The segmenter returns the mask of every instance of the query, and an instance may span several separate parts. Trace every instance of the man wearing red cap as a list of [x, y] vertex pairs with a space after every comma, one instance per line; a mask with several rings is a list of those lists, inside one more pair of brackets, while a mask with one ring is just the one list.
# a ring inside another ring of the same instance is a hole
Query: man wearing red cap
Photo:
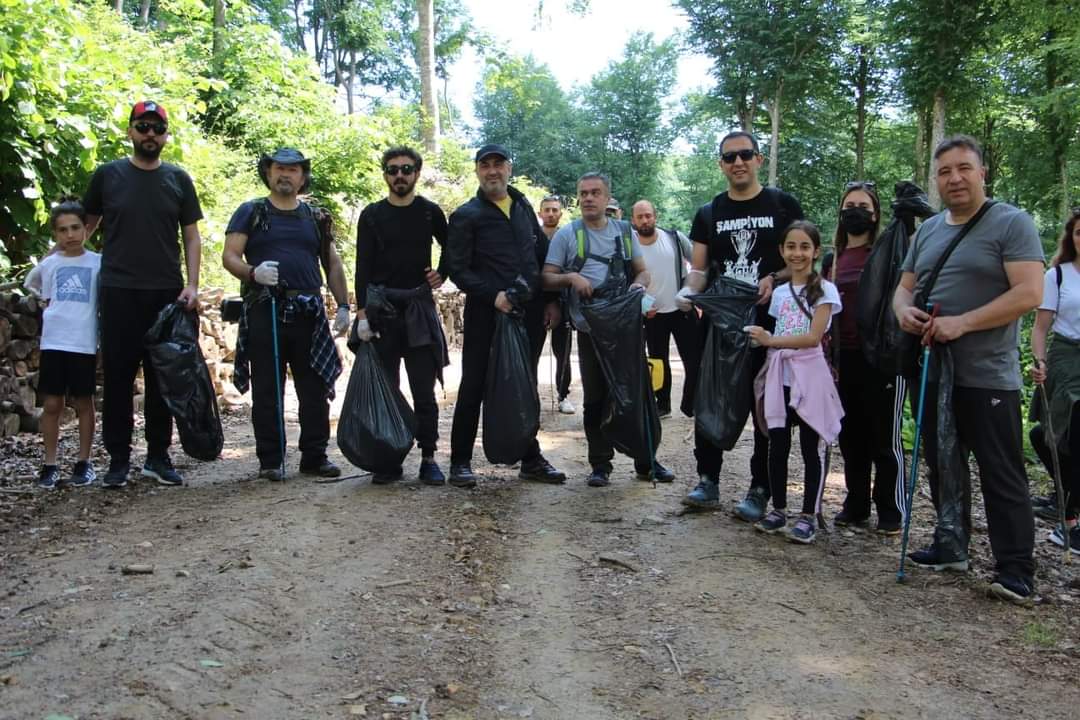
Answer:
[[[127, 134], [132, 143], [133, 155], [101, 165], [93, 173], [83, 203], [87, 212], [88, 236], [100, 225], [103, 233], [100, 283], [101, 337], [104, 379], [103, 441], [110, 456], [110, 467], [102, 482], [105, 487], [124, 487], [129, 472], [133, 421], [133, 385], [141, 363], [145, 382], [145, 432], [148, 453], [141, 474], [168, 486], [184, 483], [167, 454], [172, 435], [172, 419], [162, 399], [157, 380], [143, 346], [143, 337], [163, 307], [178, 301], [193, 309], [197, 302], [201, 241], [197, 224], [203, 216], [193, 182], [183, 168], [160, 161], [160, 154], [168, 139], [168, 116], [164, 107], [153, 101], [140, 101], [131, 110]], [[180, 270], [180, 236], [183, 240], [187, 284]]]

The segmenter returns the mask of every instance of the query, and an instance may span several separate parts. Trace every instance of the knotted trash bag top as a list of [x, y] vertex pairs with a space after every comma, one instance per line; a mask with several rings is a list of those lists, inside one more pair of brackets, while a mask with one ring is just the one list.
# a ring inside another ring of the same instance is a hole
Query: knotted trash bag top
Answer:
[[490, 463], [511, 464], [518, 462], [529, 450], [539, 429], [540, 405], [530, 343], [523, 320], [524, 313], [517, 309], [514, 313], [496, 312], [493, 339], [488, 361], [483, 406], [483, 432], [482, 443], [485, 456]]
[[590, 328], [589, 335], [608, 388], [608, 403], [600, 427], [616, 449], [635, 459], [653, 459], [661, 438], [661, 428], [654, 395], [651, 386], [651, 376], [644, 350], [644, 330], [641, 311], [642, 289], [626, 292], [615, 284], [596, 287], [591, 298], [581, 302], [581, 310]]
[[207, 461], [216, 459], [222, 450], [224, 439], [214, 386], [199, 344], [199, 323], [197, 313], [186, 310], [181, 303], [171, 303], [161, 310], [154, 324], [146, 333], [143, 341], [165, 405], [176, 423], [183, 451], [192, 458]]
[[350, 347], [355, 346], [355, 358], [349, 379], [338, 424], [336, 437], [338, 446], [350, 463], [364, 470], [376, 473], [396, 473], [413, 446], [416, 422], [413, 412], [398, 388], [390, 385], [373, 344], [350, 338]]
[[757, 288], [750, 284], [719, 275], [705, 292], [691, 296], [691, 301], [704, 312], [708, 324], [694, 400], [695, 428], [713, 445], [726, 451], [734, 447], [745, 425], [753, 406], [753, 349], [750, 344], [750, 338], [743, 328], [756, 323]]

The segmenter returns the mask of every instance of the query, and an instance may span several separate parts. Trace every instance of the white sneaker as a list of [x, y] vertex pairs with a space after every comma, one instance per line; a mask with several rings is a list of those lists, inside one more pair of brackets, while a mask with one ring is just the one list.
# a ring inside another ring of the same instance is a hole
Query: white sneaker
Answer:
[[575, 414], [575, 408], [569, 398], [565, 398], [560, 400], [558, 404], [558, 409], [560, 413], [565, 414]]

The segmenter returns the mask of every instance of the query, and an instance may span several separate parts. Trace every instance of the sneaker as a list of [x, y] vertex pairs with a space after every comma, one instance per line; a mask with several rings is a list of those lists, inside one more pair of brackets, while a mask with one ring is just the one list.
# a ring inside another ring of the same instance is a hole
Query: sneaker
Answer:
[[1034, 588], [1030, 582], [1015, 576], [1004, 574], [999, 574], [994, 579], [989, 588], [990, 594], [1002, 600], [1010, 602], [1023, 607], [1031, 607], [1034, 603]]
[[775, 534], [782, 531], [786, 528], [787, 520], [786, 514], [782, 511], [774, 509], [761, 519], [754, 524], [754, 528], [759, 531], [769, 534]]
[[883, 520], [879, 518], [875, 530], [876, 534], [887, 536], [895, 536], [901, 534], [902, 530], [902, 522], [899, 520]]
[[755, 487], [751, 487], [747, 493], [745, 498], [735, 506], [733, 513], [737, 518], [747, 522], [754, 523], [760, 520], [764, 517], [769, 495], [765, 488]]
[[[1076, 555], [1080, 555], [1080, 525], [1075, 525], [1069, 531], [1068, 535], [1070, 552]], [[1064, 547], [1065, 544], [1064, 537], [1060, 524], [1048, 535], [1047, 540], [1060, 547]]]
[[856, 518], [844, 508], [834, 516], [834, 525], [841, 527], [853, 527], [866, 529], [869, 525], [869, 516]]
[[396, 471], [387, 473], [373, 473], [371, 482], [375, 485], [387, 485], [400, 480], [403, 478], [402, 468], [398, 467]]
[[299, 468], [301, 474], [326, 478], [336, 478], [341, 476], [341, 469], [323, 456], [318, 462], [307, 462], [301, 461]]
[[654, 461], [652, 473], [646, 472], [638, 471], [636, 476], [639, 481], [653, 481], [657, 483], [672, 483], [675, 478], [675, 474], [671, 471], [663, 466], [658, 462]]
[[932, 545], [925, 548], [912, 552], [909, 556], [910, 561], [915, 565], [937, 571], [947, 570], [957, 572], [967, 572], [969, 565], [968, 559], [948, 559], [941, 556], [936, 546]]
[[455, 487], [462, 488], [472, 488], [477, 486], [477, 478], [469, 464], [461, 464], [459, 465], [451, 464], [450, 469], [449, 484]]
[[659, 419], [666, 419], [671, 417], [672, 413], [670, 407], [665, 408], [658, 408], [658, 415]]
[[116, 489], [125, 487], [130, 469], [130, 465], [128, 460], [121, 460], [111, 459], [109, 468], [103, 479], [103, 487]]
[[260, 468], [258, 474], [258, 478], [267, 480], [271, 482], [281, 482], [285, 479], [281, 467], [274, 467], [272, 468]]
[[52, 490], [57, 487], [60, 477], [59, 469], [57, 465], [44, 465], [39, 473], [37, 481], [37, 486], [42, 489], [48, 490]]
[[544, 457], [540, 457], [530, 462], [522, 462], [519, 473], [519, 479], [551, 484], [560, 484], [565, 482], [567, 478], [565, 473], [558, 470], [547, 461]]
[[586, 477], [586, 484], [591, 487], [604, 487], [609, 485], [610, 483], [609, 471], [603, 468], [594, 468], [590, 474]]
[[573, 415], [576, 412], [575, 407], [569, 398], [562, 398], [558, 404], [558, 411], [563, 414]]
[[68, 484], [74, 487], [83, 487], [91, 485], [97, 477], [93, 467], [89, 461], [77, 461], [74, 466], [71, 475], [67, 481]]
[[432, 459], [422, 459], [418, 471], [418, 478], [423, 485], [440, 486], [446, 484], [446, 478], [436, 462]]
[[792, 542], [802, 544], [810, 544], [814, 541], [816, 534], [816, 529], [814, 521], [812, 517], [803, 514], [795, 523], [789, 532], [788, 539]]
[[157, 458], [148, 457], [145, 462], [141, 472], [142, 477], [155, 478], [160, 485], [175, 486], [183, 485], [183, 477], [175, 470], [171, 461], [167, 454]]
[[1060, 515], [1056, 502], [1045, 504], [1033, 505], [1033, 514], [1038, 518], [1054, 524], [1060, 523]]
[[720, 508], [718, 476], [703, 473], [699, 477], [699, 484], [681, 500], [683, 505], [692, 508], [712, 510]]

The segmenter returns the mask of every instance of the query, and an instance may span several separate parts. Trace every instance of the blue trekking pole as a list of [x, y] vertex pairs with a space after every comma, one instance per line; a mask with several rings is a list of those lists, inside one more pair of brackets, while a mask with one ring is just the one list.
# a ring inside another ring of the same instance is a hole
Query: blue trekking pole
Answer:
[[[913, 443], [910, 477], [905, 492], [906, 503], [900, 561], [899, 568], [896, 575], [897, 583], [903, 583], [905, 579], [904, 569], [908, 545], [914, 493], [918, 475], [918, 459], [924, 410], [926, 388], [930, 361], [931, 342], [927, 341], [923, 348], [922, 355], [922, 365], [918, 404], [916, 411], [916, 420], [915, 437]], [[927, 310], [930, 314], [930, 322], [932, 323], [938, 311], [938, 306], [927, 304]]]
[[272, 347], [276, 392], [275, 399], [281, 456], [280, 469], [283, 480], [285, 476], [285, 462], [286, 446], [281, 371], [277, 324], [276, 296], [274, 290], [270, 290], [271, 328]]

